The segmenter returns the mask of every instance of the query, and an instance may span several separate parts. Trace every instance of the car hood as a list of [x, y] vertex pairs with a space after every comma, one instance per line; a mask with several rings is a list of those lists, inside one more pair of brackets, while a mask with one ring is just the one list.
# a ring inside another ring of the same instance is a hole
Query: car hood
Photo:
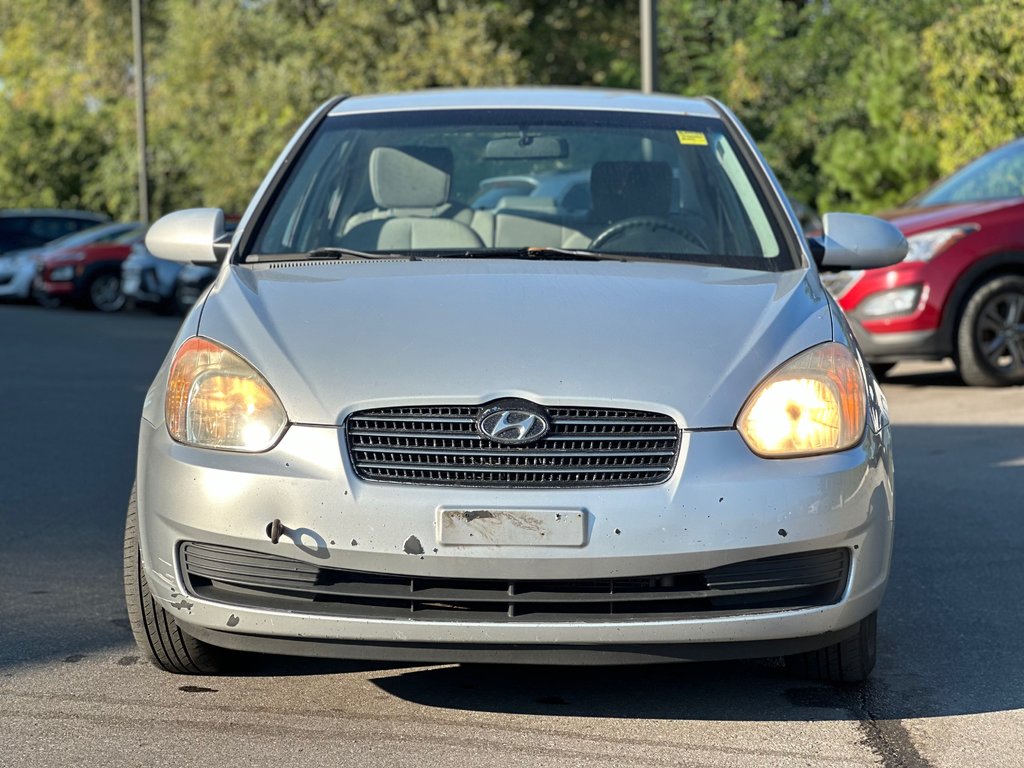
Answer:
[[831, 314], [822, 288], [805, 270], [771, 273], [680, 264], [597, 262], [458, 261], [337, 262], [229, 267], [220, 274], [202, 310], [199, 333], [238, 351], [262, 372], [281, 397], [292, 423], [340, 425], [353, 410], [404, 404], [477, 404], [503, 397], [521, 397], [546, 405], [593, 405], [654, 410], [670, 414], [687, 428], [730, 427], [749, 394], [767, 373], [798, 352], [832, 338]]
[[979, 217], [1005, 208], [1021, 205], [1021, 198], [969, 202], [946, 205], [923, 207], [906, 207], [883, 212], [877, 215], [895, 224], [906, 236], [947, 226], [970, 222]]

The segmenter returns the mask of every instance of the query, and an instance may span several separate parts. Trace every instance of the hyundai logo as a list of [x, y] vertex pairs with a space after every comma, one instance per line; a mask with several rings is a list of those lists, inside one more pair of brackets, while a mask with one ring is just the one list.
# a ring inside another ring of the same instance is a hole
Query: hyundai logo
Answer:
[[495, 403], [482, 409], [476, 420], [477, 431], [487, 439], [503, 444], [516, 445], [531, 443], [539, 440], [547, 434], [550, 428], [548, 417], [540, 407], [526, 401], [508, 400]]

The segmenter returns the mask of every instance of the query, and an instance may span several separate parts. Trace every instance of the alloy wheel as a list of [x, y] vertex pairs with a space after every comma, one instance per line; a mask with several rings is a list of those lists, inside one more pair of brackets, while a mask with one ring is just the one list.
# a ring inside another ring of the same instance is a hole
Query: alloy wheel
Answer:
[[89, 294], [91, 302], [96, 309], [105, 312], [116, 312], [123, 308], [126, 298], [121, 291], [120, 277], [112, 274], [98, 276], [90, 285]]
[[976, 338], [978, 347], [988, 364], [998, 371], [1008, 373], [1018, 373], [1024, 371], [1024, 293], [1017, 291], [1005, 291], [992, 296], [986, 303], [979, 314], [976, 326]]

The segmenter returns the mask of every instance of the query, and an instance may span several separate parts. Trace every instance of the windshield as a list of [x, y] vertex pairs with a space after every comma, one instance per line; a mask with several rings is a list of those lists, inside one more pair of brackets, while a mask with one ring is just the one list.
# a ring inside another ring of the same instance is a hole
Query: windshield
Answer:
[[109, 223], [96, 226], [63, 236], [46, 244], [46, 248], [52, 250], [112, 241], [130, 229], [136, 228], [138, 224], [126, 223]]
[[980, 157], [946, 179], [939, 182], [932, 188], [911, 202], [919, 206], [926, 206], [1012, 198], [1024, 196], [1024, 141], [1015, 141]]
[[110, 239], [109, 242], [117, 244], [133, 244], [140, 239], [145, 233], [146, 229], [144, 226], [134, 225], [132, 228], [119, 234], [118, 236]]
[[398, 253], [422, 256], [500, 256], [513, 249], [562, 249], [660, 258], [770, 271], [796, 268], [795, 256], [783, 248], [777, 222], [743, 156], [717, 118], [603, 111], [489, 109], [375, 113], [328, 117], [299, 158], [256, 235], [250, 253], [269, 257], [339, 248], [368, 253]]

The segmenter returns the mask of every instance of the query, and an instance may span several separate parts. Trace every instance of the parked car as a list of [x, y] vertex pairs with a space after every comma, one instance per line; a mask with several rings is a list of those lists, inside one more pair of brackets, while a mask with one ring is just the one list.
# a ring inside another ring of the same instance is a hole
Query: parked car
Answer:
[[[836, 681], [862, 680], [875, 664], [877, 610], [888, 580], [893, 530], [892, 457], [887, 406], [840, 312], [819, 281], [811, 250], [777, 181], [734, 115], [714, 100], [570, 89], [436, 91], [332, 100], [311, 115], [262, 185], [230, 247], [222, 243], [223, 212], [203, 208], [170, 214], [152, 225], [146, 246], [160, 258], [225, 265], [185, 322], [144, 401], [136, 487], [128, 507], [125, 537], [125, 585], [130, 623], [142, 653], [165, 671], [216, 673], [235, 650], [428, 662], [624, 663], [783, 655], [798, 671]], [[479, 170], [545, 172], [570, 164], [590, 177], [591, 215], [557, 221], [467, 207]], [[823, 269], [885, 267], [904, 257], [907, 241], [889, 222], [850, 214], [826, 214], [815, 251]]]
[[[215, 277], [216, 271], [206, 266], [189, 265], [158, 258], [149, 252], [142, 240], [132, 246], [129, 256], [122, 264], [122, 292], [138, 306], [149, 306], [164, 312], [186, 312], [195, 302], [196, 298]], [[239, 216], [225, 217], [225, 235], [227, 239], [237, 226]]]
[[202, 294], [213, 281], [217, 274], [217, 269], [213, 267], [202, 265], [186, 264], [177, 276], [175, 288], [175, 301], [178, 307], [184, 312], [188, 311], [198, 300]]
[[0, 209], [0, 254], [12, 251], [38, 247], [64, 236], [91, 227], [108, 220], [106, 216], [85, 211], [48, 209]]
[[816, 211], [810, 207], [796, 200], [790, 199], [790, 203], [794, 211], [801, 226], [802, 231], [806, 234], [818, 234], [821, 232], [822, 222]]
[[54, 251], [108, 241], [121, 235], [137, 225], [121, 223], [105, 223], [64, 236], [42, 246], [7, 252], [0, 255], [0, 298], [27, 299], [31, 296], [33, 281], [36, 274], [39, 261]]
[[965, 383], [982, 386], [1018, 385], [1024, 383], [1024, 138], [982, 156], [910, 201], [905, 207], [882, 214], [906, 234], [911, 248], [905, 262], [883, 270], [842, 272], [828, 277], [826, 283], [846, 312], [867, 358], [882, 374], [901, 359], [953, 359]]
[[145, 226], [135, 222], [128, 230], [108, 241], [62, 248], [47, 254], [39, 260], [33, 286], [33, 294], [40, 303], [49, 306], [68, 303], [105, 312], [113, 312], [122, 309], [126, 300], [120, 289], [121, 282], [120, 267], [130, 252], [132, 245], [140, 241], [145, 234]]
[[163, 312], [177, 311], [178, 307], [175, 301], [175, 290], [178, 276], [184, 265], [155, 257], [146, 248], [142, 240], [133, 245], [128, 256], [121, 264], [121, 290], [127, 299], [137, 306], [149, 306]]

